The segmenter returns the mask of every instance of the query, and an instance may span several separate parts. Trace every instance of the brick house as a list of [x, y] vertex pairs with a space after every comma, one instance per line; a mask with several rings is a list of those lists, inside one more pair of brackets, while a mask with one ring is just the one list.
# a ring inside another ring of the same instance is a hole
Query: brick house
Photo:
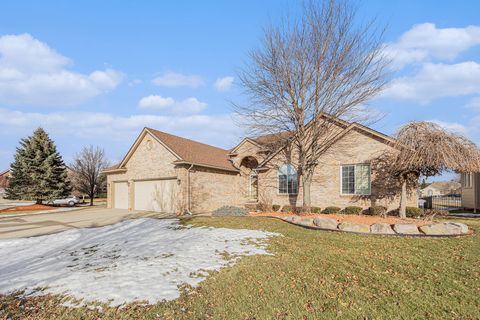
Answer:
[[6, 193], [5, 189], [8, 187], [8, 180], [11, 175], [11, 173], [9, 169], [6, 170], [0, 173], [0, 199], [4, 198]]
[[426, 187], [420, 190], [420, 196], [422, 197], [435, 196], [448, 195], [459, 194], [461, 189], [461, 185], [459, 182], [453, 181], [435, 181], [437, 182], [433, 182]]
[[[8, 180], [11, 176], [11, 169], [8, 169], [0, 173], [0, 199], [4, 198], [6, 195], [6, 188], [8, 188], [9, 182]], [[67, 170], [67, 174], [70, 180], [71, 181], [72, 181], [74, 173], [70, 167], [66, 166]], [[72, 195], [81, 196], [81, 193], [77, 190], [73, 189], [75, 190], [72, 190]]]
[[[230, 151], [148, 128], [144, 128], [128, 152], [119, 164], [104, 171], [107, 176], [107, 205], [111, 208], [179, 213], [187, 212], [196, 213], [209, 212], [225, 205], [241, 206], [259, 204], [270, 204], [302, 206], [302, 186], [297, 181], [297, 177], [294, 167], [289, 163], [295, 163], [295, 156], [286, 156], [283, 149], [273, 149], [269, 147], [270, 136], [244, 139]], [[319, 160], [314, 176], [311, 188], [311, 204], [318, 207], [335, 206], [343, 207], [353, 205], [366, 208], [373, 205], [384, 205], [390, 210], [398, 208], [400, 191], [395, 183], [392, 188], [392, 176], [386, 176], [380, 165], [382, 155], [386, 152], [396, 152], [392, 138], [359, 124], [338, 121], [336, 128], [340, 131], [335, 142]], [[409, 192], [408, 206], [417, 206], [417, 192]]]

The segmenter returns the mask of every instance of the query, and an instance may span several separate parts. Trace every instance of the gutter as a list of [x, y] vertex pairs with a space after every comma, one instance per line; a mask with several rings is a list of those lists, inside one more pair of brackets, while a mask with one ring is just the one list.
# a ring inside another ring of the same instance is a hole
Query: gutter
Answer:
[[103, 174], [107, 174], [120, 173], [125, 172], [128, 170], [125, 168], [118, 168], [116, 169], [104, 170], [99, 173]]
[[224, 171], [230, 172], [234, 172], [238, 173], [240, 171], [232, 166], [232, 169], [221, 167], [204, 164], [191, 162], [181, 160], [179, 161], [175, 161], [172, 163], [177, 164], [183, 164], [194, 165], [200, 167], [210, 168], [219, 170]]

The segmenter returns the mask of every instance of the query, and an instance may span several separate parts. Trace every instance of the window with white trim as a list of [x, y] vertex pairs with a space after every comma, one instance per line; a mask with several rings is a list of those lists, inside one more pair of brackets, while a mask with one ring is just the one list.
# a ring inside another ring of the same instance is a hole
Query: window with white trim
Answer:
[[341, 193], [348, 195], [370, 195], [371, 191], [371, 172], [369, 164], [357, 164], [353, 165], [341, 165]]
[[278, 173], [278, 190], [279, 194], [298, 194], [298, 188], [297, 173], [294, 167], [290, 164], [284, 164], [279, 168]]

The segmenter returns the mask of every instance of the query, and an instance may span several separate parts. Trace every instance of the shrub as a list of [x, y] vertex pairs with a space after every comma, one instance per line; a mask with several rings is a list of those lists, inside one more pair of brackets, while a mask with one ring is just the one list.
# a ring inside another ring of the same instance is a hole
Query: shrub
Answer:
[[276, 204], [272, 205], [272, 209], [274, 212], [278, 212], [281, 206], [279, 205], [274, 205]]
[[449, 214], [449, 211], [447, 210], [435, 209], [424, 209], [420, 216], [423, 220], [431, 221], [437, 216], [445, 216]]
[[406, 216], [409, 217], [417, 217], [421, 215], [423, 210], [417, 207], [406, 207]]
[[363, 208], [358, 206], [348, 206], [344, 208], [343, 211], [346, 214], [360, 214], [363, 210]]
[[338, 213], [341, 209], [341, 208], [334, 206], [330, 206], [326, 207], [323, 211], [323, 213], [328, 214], [334, 214]]
[[378, 205], [376, 206], [372, 206], [366, 211], [366, 215], [367, 214], [375, 216], [386, 216], [387, 211], [387, 207]]
[[321, 213], [321, 208], [319, 207], [311, 207], [311, 213]]
[[249, 213], [247, 209], [233, 206], [223, 206], [213, 211], [212, 212], [212, 216], [220, 217], [223, 216], [245, 216]]
[[259, 211], [263, 212], [267, 212], [271, 210], [272, 206], [268, 204], [263, 202], [259, 202], [255, 207], [256, 210]]
[[293, 212], [293, 213], [297, 212], [297, 208], [294, 207], [290, 205], [284, 205], [281, 210], [281, 212], [288, 212], [286, 213]]

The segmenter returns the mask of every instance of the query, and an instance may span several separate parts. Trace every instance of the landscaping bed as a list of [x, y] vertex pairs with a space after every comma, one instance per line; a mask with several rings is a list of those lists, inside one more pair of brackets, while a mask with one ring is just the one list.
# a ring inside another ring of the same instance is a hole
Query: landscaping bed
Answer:
[[281, 213], [263, 213], [261, 214], [251, 214], [254, 216], [265, 216], [278, 218], [290, 223], [304, 227], [315, 229], [366, 234], [389, 235], [429, 236], [457, 236], [469, 234], [473, 232], [466, 224], [453, 222], [437, 222], [408, 218], [402, 219], [395, 217], [365, 216], [361, 215], [323, 214], [296, 215]]
[[[390, 224], [403, 223], [414, 224], [418, 226], [426, 225], [432, 223], [429, 221], [422, 220], [411, 218], [401, 219], [397, 217], [391, 216], [384, 217], [376, 216], [363, 215], [341, 214], [315, 214], [304, 214], [298, 217], [305, 218], [313, 218], [317, 217], [330, 218], [335, 219], [338, 223], [345, 222], [350, 222], [366, 224], [383, 223]], [[251, 216], [262, 216], [283, 218], [291, 216], [295, 216], [291, 213], [275, 212], [268, 212], [264, 213], [257, 213], [249, 215]]]
[[56, 209], [55, 207], [46, 205], [38, 204], [35, 204], [31, 205], [21, 206], [11, 207], [6, 209], [0, 210], [0, 214], [10, 213], [25, 212], [39, 211], [52, 210]]

